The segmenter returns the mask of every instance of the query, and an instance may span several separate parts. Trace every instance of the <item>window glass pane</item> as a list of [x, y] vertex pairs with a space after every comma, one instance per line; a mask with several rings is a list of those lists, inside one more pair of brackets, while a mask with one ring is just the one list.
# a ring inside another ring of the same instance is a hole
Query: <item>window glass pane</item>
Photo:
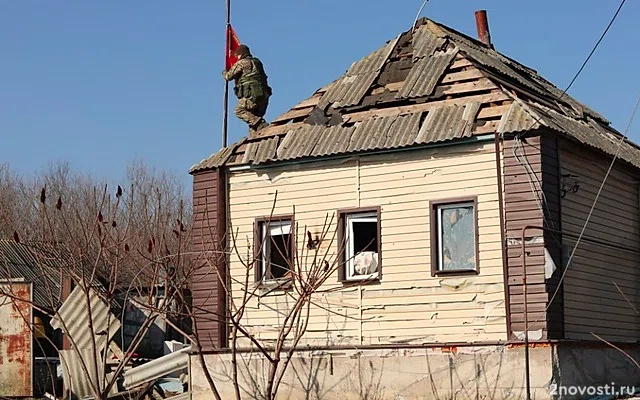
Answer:
[[438, 208], [440, 220], [440, 242], [439, 251], [442, 253], [439, 255], [440, 263], [439, 268], [442, 270], [456, 270], [460, 269], [471, 270], [476, 268], [475, 231], [474, 205], [457, 205], [455, 206], [442, 206]]

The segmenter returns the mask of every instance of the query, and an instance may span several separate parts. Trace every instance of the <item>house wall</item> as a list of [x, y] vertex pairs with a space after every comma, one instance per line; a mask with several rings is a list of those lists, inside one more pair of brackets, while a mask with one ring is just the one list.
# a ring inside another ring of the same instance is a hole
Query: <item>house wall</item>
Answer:
[[225, 293], [223, 289], [223, 283], [226, 279], [225, 266], [225, 259], [222, 246], [226, 221], [224, 188], [225, 178], [219, 169], [194, 173], [193, 200], [194, 213], [193, 220], [192, 246], [194, 262], [194, 271], [191, 282], [193, 310], [196, 316], [196, 323], [193, 327], [194, 333], [198, 335], [204, 351], [226, 347], [225, 300]]
[[[549, 302], [557, 288], [561, 272], [553, 269], [553, 265], [561, 265], [561, 237], [556, 231], [561, 231], [560, 205], [558, 189], [559, 175], [556, 136], [539, 132], [525, 137], [506, 136], [503, 140], [505, 224], [506, 230], [510, 320], [512, 333], [521, 338], [526, 324], [531, 339], [554, 339], [563, 337], [563, 293], [560, 289], [550, 306]], [[524, 279], [526, 261], [527, 317], [525, 322]], [[524, 234], [526, 259], [523, 255], [522, 239], [524, 230]]]
[[[567, 271], [564, 283], [564, 313], [566, 338], [575, 339], [596, 340], [592, 332], [609, 340], [624, 341], [637, 341], [640, 333], [640, 318], [633, 307], [640, 310], [640, 222], [638, 174], [617, 161], [604, 186], [582, 240]], [[561, 189], [568, 189], [561, 199], [562, 223], [564, 232], [563, 243], [565, 247], [563, 263], [566, 263], [580, 233], [612, 159], [563, 139], [559, 144], [559, 155], [562, 177]], [[593, 243], [587, 239], [596, 239], [617, 244], [618, 248]], [[576, 192], [568, 191], [575, 183], [580, 185]]]
[[[337, 241], [331, 238], [336, 229], [335, 216], [338, 209], [381, 206], [382, 277], [379, 283], [343, 287], [336, 272], [315, 296], [307, 332], [302, 343], [321, 346], [407, 343], [491, 341], [506, 339], [505, 304], [495, 151], [493, 141], [394, 154], [356, 157], [347, 160], [228, 173], [229, 229], [234, 232], [237, 251], [228, 256], [234, 301], [239, 302], [242, 291], [246, 269], [242, 261], [250, 253], [246, 245], [252, 243], [254, 218], [268, 216], [273, 207], [273, 215], [292, 214], [294, 206], [300, 250], [307, 230], [319, 236], [326, 217], [331, 223], [330, 236], [320, 244], [320, 252], [328, 249], [334, 260], [338, 249]], [[430, 234], [429, 201], [471, 195], [478, 196], [479, 275], [432, 277], [430, 271]], [[256, 297], [249, 302], [243, 323], [252, 334], [266, 342], [273, 339], [290, 302], [282, 291], [275, 291], [263, 297]]]

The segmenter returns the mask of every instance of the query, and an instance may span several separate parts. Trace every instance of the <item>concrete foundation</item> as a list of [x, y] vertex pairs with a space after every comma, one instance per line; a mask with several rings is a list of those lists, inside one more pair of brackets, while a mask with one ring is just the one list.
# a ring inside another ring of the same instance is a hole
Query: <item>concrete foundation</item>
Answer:
[[[526, 399], [524, 347], [480, 346], [474, 347], [372, 350], [298, 352], [289, 367], [279, 391], [278, 399], [402, 400], [435, 399]], [[626, 357], [614, 349], [590, 348], [552, 344], [545, 344], [530, 348], [531, 399], [558, 399], [589, 398], [588, 392], [571, 394], [583, 386], [613, 384], [619, 386], [640, 384], [640, 370]], [[261, 399], [270, 366], [257, 353], [249, 354], [245, 353], [239, 356], [240, 391], [245, 399]], [[211, 372], [223, 399], [235, 399], [231, 370], [231, 358], [229, 354], [205, 355], [207, 369]], [[192, 357], [190, 363], [191, 389], [195, 400], [212, 398], [197, 355]], [[577, 386], [577, 389], [565, 389], [560, 397], [560, 385]]]

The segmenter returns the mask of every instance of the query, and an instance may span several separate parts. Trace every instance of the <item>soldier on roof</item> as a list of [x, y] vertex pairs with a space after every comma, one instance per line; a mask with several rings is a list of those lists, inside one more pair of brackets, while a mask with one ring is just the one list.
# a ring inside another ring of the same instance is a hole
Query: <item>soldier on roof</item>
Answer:
[[235, 109], [235, 115], [249, 125], [251, 135], [268, 125], [264, 118], [272, 91], [267, 82], [267, 76], [260, 60], [252, 55], [248, 46], [243, 44], [239, 46], [235, 52], [238, 60], [229, 70], [222, 73], [226, 81], [234, 80], [235, 84], [234, 91], [239, 100]]

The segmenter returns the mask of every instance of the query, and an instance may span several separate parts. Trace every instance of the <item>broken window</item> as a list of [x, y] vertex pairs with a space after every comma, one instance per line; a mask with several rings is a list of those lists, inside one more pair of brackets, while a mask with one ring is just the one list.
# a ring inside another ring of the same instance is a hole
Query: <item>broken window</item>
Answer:
[[372, 211], [362, 211], [345, 213], [341, 213], [341, 227], [344, 262], [341, 275], [341, 280], [356, 280], [377, 278], [379, 276], [380, 260], [379, 237], [379, 210]]
[[459, 202], [432, 203], [432, 227], [435, 231], [432, 237], [433, 241], [432, 248], [433, 273], [446, 272], [477, 272], [477, 249], [476, 204], [475, 200]]
[[256, 276], [256, 281], [277, 280], [277, 279], [290, 278], [290, 274], [293, 263], [293, 246], [292, 221], [288, 218], [287, 220], [269, 221], [259, 221], [257, 234], [259, 235], [259, 239], [256, 245], [258, 253], [257, 260], [259, 265]]

